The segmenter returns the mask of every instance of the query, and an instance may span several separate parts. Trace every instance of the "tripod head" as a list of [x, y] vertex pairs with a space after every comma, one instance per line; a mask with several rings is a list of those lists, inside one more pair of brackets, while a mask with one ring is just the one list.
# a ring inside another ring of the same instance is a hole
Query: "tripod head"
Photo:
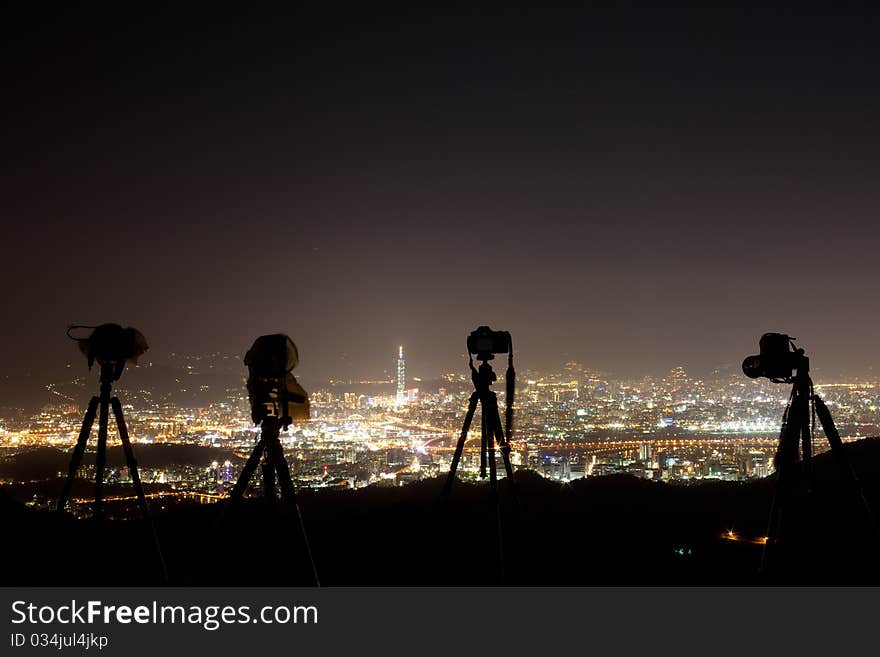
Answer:
[[[149, 348], [145, 338], [141, 332], [131, 327], [124, 328], [117, 324], [108, 323], [96, 326], [72, 325], [68, 327], [67, 332], [68, 337], [76, 341], [80, 350], [87, 358], [89, 371], [96, 360], [101, 365], [101, 383], [109, 383], [119, 379], [127, 362], [137, 363], [137, 359]], [[74, 337], [71, 332], [80, 329], [94, 329], [88, 337]]]
[[484, 385], [489, 386], [497, 380], [497, 376], [490, 364], [486, 361], [482, 361], [477, 369], [474, 368], [473, 363], [471, 363], [472, 377], [476, 376]]
[[247, 387], [253, 423], [260, 424], [269, 417], [277, 418], [281, 426], [285, 429], [295, 420], [307, 420], [309, 416], [309, 402], [307, 393], [298, 383], [292, 373], [298, 362], [298, 352], [296, 346], [288, 336], [283, 334], [274, 334], [258, 337], [244, 357], [244, 363], [248, 366], [249, 372]]

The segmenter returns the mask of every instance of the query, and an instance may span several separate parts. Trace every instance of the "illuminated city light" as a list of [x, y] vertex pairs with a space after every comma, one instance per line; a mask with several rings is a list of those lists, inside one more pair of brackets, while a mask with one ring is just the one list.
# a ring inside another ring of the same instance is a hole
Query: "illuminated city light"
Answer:
[[[568, 482], [581, 477], [624, 474], [660, 482], [739, 481], [772, 475], [773, 460], [786, 391], [736, 377], [708, 381], [689, 378], [680, 367], [666, 377], [628, 381], [608, 377], [571, 364], [563, 374], [531, 375], [517, 399], [512, 459], [517, 468], [527, 468], [556, 481]], [[314, 387], [311, 419], [281, 434], [297, 486], [360, 488], [371, 484], [398, 485], [447, 472], [470, 391], [465, 378], [458, 373], [443, 375], [440, 388], [425, 387], [432, 377], [423, 378], [419, 392], [406, 390], [405, 378], [394, 381], [393, 394], [387, 394], [389, 380], [330, 382], [330, 387]], [[225, 494], [228, 481], [235, 479], [257, 440], [259, 429], [248, 420], [246, 392], [233, 382], [223, 398], [189, 409], [158, 401], [162, 396], [151, 390], [127, 392], [130, 432], [134, 441], [161, 450], [176, 444], [222, 451], [199, 463], [150, 468], [150, 457], [140, 459], [145, 483], [180, 495]], [[50, 403], [28, 416], [0, 419], [0, 447], [15, 453], [42, 445], [70, 450], [79, 430], [82, 408], [70, 401], [78, 383], [54, 384]], [[847, 441], [880, 432], [876, 383], [824, 385]], [[466, 445], [459, 474], [475, 480], [479, 469], [479, 420]], [[191, 361], [193, 376], [212, 363]], [[126, 473], [114, 474], [116, 485], [129, 486]], [[107, 444], [118, 449], [118, 437], [111, 431]], [[81, 478], [93, 478], [93, 469], [82, 468]], [[403, 390], [406, 403], [399, 406], [397, 392]]]

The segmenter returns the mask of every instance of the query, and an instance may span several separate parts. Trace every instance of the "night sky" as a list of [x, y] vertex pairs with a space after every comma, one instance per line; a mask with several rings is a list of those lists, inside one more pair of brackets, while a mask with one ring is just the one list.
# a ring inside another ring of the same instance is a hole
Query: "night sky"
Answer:
[[866, 374], [880, 366], [880, 311], [878, 299], [880, 92], [877, 14], [768, 9], [663, 9], [628, 3], [573, 10], [451, 10], [442, 4], [406, 10], [362, 2], [352, 7], [299, 4], [287, 14], [257, 11], [248, 2], [233, 10], [160, 10], [153, 6], [55, 10], [43, 3], [28, 13], [3, 16], [2, 320], [0, 347], [6, 384], [25, 373], [38, 378], [82, 359], [64, 335], [67, 324], [115, 321], [144, 331], [154, 357], [174, 352], [243, 354], [257, 334], [285, 331], [298, 343], [307, 376], [375, 377], [392, 371], [397, 344], [405, 345], [412, 375], [464, 370], [464, 337], [480, 323], [511, 331], [521, 367], [553, 368], [570, 359], [617, 374], [660, 373], [679, 364], [699, 375], [755, 352], [761, 332], [791, 332], [824, 372]]

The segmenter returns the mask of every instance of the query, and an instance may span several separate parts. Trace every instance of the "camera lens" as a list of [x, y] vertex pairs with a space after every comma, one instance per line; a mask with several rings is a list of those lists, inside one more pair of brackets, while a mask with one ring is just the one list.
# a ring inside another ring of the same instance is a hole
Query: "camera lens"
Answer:
[[745, 375], [751, 378], [757, 378], [763, 376], [763, 370], [761, 357], [757, 355], [753, 355], [745, 358], [742, 364], [742, 369]]

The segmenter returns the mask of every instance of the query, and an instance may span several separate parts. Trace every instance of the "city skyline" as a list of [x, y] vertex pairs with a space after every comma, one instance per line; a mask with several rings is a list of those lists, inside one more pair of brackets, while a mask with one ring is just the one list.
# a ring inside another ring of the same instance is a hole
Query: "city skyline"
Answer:
[[[519, 392], [517, 410], [529, 413], [529, 405], [552, 390], [559, 407], [545, 406], [543, 412], [553, 415], [577, 413], [577, 417], [597, 417], [607, 405], [606, 395], [620, 395], [621, 410], [627, 405], [647, 403], [657, 420], [662, 407], [671, 415], [673, 407], [697, 403], [722, 404], [734, 390], [733, 403], [761, 400], [782, 404], [788, 395], [789, 386], [760, 379], [751, 379], [731, 368], [716, 371], [706, 377], [695, 376], [682, 367], [674, 367], [660, 375], [631, 377], [595, 370], [580, 363], [568, 362], [564, 367], [544, 372], [520, 367], [517, 385]], [[238, 357], [219, 354], [200, 356], [179, 355], [165, 363], [144, 359], [140, 365], [129, 365], [117, 387], [132, 408], [142, 411], [165, 409], [193, 410], [199, 413], [218, 404], [238, 414], [238, 422], [248, 427], [245, 390]], [[371, 407], [406, 410], [407, 405], [418, 405], [425, 399], [468, 394], [470, 375], [465, 371], [436, 373], [433, 377], [413, 376], [407, 379], [403, 345], [399, 345], [396, 354], [396, 375], [386, 370], [384, 378], [307, 380], [310, 394], [316, 402], [345, 398], [346, 408]], [[72, 409], [84, 403], [93, 392], [97, 377], [66, 370], [71, 378], [48, 383], [40, 401], [29, 409], [18, 410], [6, 404], [0, 422], [18, 424], [27, 414], [59, 408]], [[880, 379], [818, 379], [815, 390], [865, 391], [865, 415], [860, 421], [872, 425], [879, 420], [880, 393], [875, 400], [871, 391], [880, 389]], [[702, 426], [703, 431], [734, 434], [738, 431], [754, 432], [734, 422], [727, 428]], [[665, 429], [663, 421], [653, 425], [639, 425], [639, 429]], [[496, 387], [503, 400], [505, 387], [502, 380]], [[770, 417], [769, 426], [775, 425], [775, 417]], [[699, 428], [691, 421], [691, 431]]]
[[[613, 379], [570, 362], [565, 371], [520, 376], [515, 409], [512, 461], [516, 469], [529, 469], [553, 480], [564, 481], [619, 473], [666, 483], [721, 480], [745, 481], [773, 474], [773, 457], [789, 387], [735, 375], [706, 380], [692, 378], [681, 368], [674, 368], [663, 377], [634, 380]], [[445, 473], [470, 390], [467, 375], [449, 373], [439, 382], [408, 390], [403, 404], [393, 379], [310, 389], [311, 421], [295, 423], [282, 437], [298, 487], [356, 487], [402, 485]], [[226, 358], [217, 356], [190, 361], [182, 384], [206, 394], [182, 403], [140, 382], [116, 388], [127, 410], [130, 436], [139, 449], [150, 449], [140, 463], [151, 494], [169, 503], [214, 503], [228, 492], [259, 429], [253, 425], [245, 392], [234, 380], [210, 394], [202, 376]], [[29, 416], [0, 418], [0, 449], [5, 460], [5, 483], [21, 495], [35, 495], [30, 504], [41, 508], [54, 503], [37, 479], [51, 476], [57, 458], [39, 450], [50, 447], [64, 454], [79, 433], [84, 398], [91, 390], [81, 378], [77, 383], [51, 387], [53, 401]], [[880, 434], [880, 382], [818, 383], [815, 391], [826, 399], [847, 442]], [[480, 432], [472, 427], [460, 474], [467, 479], [475, 479], [479, 463], [473, 442]], [[134, 500], [124, 487], [130, 483], [124, 471], [112, 466], [106, 484], [123, 487], [114, 499], [124, 505]], [[86, 464], [79, 477], [93, 479], [93, 469]], [[37, 477], [33, 467], [41, 459], [48, 459]], [[814, 441], [817, 453], [824, 450], [819, 432]], [[109, 445], [118, 445], [115, 430], [111, 430]], [[500, 400], [504, 404], [504, 385], [498, 385]], [[89, 501], [77, 498], [84, 512]], [[196, 451], [175, 453], [173, 448]]]
[[[129, 363], [119, 384], [123, 390], [146, 386], [167, 395], [180, 382], [179, 375], [197, 373], [210, 375], [212, 388], [240, 385], [242, 391], [247, 370], [240, 355], [220, 352], [196, 354], [164, 353], [148, 350], [141, 358], [139, 364]], [[295, 370], [298, 378], [309, 388], [339, 385], [371, 385], [383, 382], [395, 388], [397, 403], [406, 402], [406, 393], [425, 385], [435, 386], [452, 377], [464, 382], [469, 378], [466, 353], [458, 354], [454, 362], [458, 366], [430, 372], [425, 365], [417, 362], [405, 366], [403, 356], [404, 345], [399, 345], [387, 360], [391, 364], [382, 369], [366, 373], [362, 376], [347, 375], [342, 372], [333, 375], [300, 366]], [[7, 385], [1, 408], [11, 409], [19, 408], [32, 410], [52, 400], [58, 386], [78, 382], [82, 395], [90, 395], [89, 386], [97, 381], [97, 369], [88, 370], [84, 357], [76, 350], [74, 357], [54, 370], [12, 386]], [[638, 372], [630, 374], [596, 368], [575, 360], [569, 360], [550, 368], [534, 367], [526, 356], [516, 355], [517, 367], [520, 373], [520, 385], [527, 376], [559, 376], [572, 369], [588, 371], [615, 381], [637, 382], [662, 379], [678, 369], [697, 381], [715, 382], [731, 378], [745, 378], [739, 363], [718, 363], [707, 371], [700, 372], [678, 364], [653, 372]], [[869, 368], [857, 375], [844, 374], [815, 363], [812, 368], [817, 385], [835, 385], [847, 382], [865, 382], [880, 381], [880, 377]], [[198, 365], [202, 362], [211, 364], [207, 369]]]

